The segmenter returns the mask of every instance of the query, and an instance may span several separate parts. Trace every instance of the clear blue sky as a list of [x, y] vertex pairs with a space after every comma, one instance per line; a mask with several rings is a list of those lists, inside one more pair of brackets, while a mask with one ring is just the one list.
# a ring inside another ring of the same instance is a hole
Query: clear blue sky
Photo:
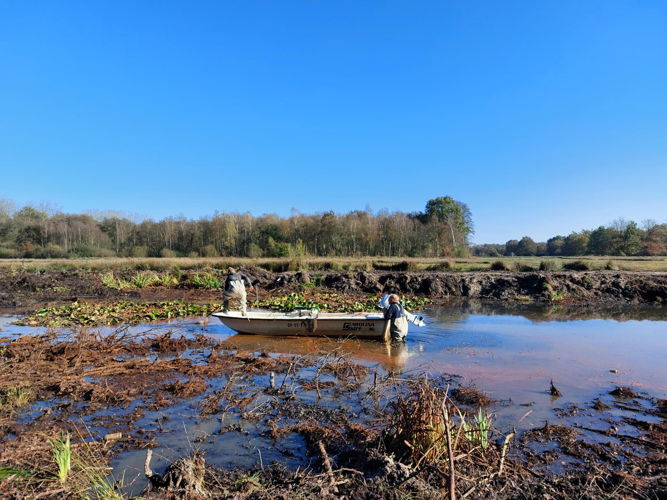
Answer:
[[339, 0], [321, 1], [46, 1], [0, 0], [0, 196], [22, 203], [50, 201], [67, 213], [93, 209], [112, 209], [159, 218], [173, 214], [195, 219], [221, 210], [288, 215], [293, 207], [304, 213], [358, 209], [419, 211], [430, 197], [449, 195], [470, 205], [476, 226], [475, 242], [501, 242], [528, 234], [537, 239], [612, 222], [615, 218], [667, 220], [667, 4], [666, 0], [446, 1]]

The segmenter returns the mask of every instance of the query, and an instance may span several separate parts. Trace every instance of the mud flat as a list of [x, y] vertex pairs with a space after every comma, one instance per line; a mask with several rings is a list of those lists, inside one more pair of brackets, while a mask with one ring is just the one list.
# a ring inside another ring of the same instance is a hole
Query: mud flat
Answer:
[[[611, 305], [616, 304], [667, 304], [667, 272], [595, 271], [537, 272], [421, 272], [343, 271], [272, 273], [259, 268], [242, 269], [253, 278], [262, 297], [316, 288], [350, 294], [378, 294], [391, 291], [428, 297], [436, 301], [452, 298], [485, 299], [511, 302], [524, 301], [557, 304]], [[220, 270], [175, 271], [167, 286], [162, 285], [167, 274], [148, 271], [115, 271], [112, 279], [121, 279], [127, 284], [127, 288], [114, 288], [105, 283], [104, 277], [110, 274], [86, 270], [49, 270], [1, 269], [0, 274], [0, 308], [40, 308], [46, 304], [82, 300], [163, 300], [214, 301], [220, 299], [219, 285], [225, 278]], [[132, 284], [138, 274], [143, 272], [157, 277], [154, 281], [136, 286]], [[193, 277], [209, 277], [209, 282], [203, 284]]]

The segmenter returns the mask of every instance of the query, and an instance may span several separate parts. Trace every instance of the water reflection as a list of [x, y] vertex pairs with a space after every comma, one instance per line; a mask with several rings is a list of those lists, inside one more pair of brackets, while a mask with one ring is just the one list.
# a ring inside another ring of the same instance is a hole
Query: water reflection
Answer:
[[266, 352], [279, 354], [320, 356], [331, 355], [341, 356], [361, 362], [381, 365], [386, 371], [402, 371], [410, 354], [407, 345], [403, 343], [387, 343], [371, 340], [353, 339], [333, 339], [318, 337], [272, 337], [268, 336], [236, 334], [229, 337], [222, 343], [225, 348], [254, 352]]
[[486, 316], [507, 315], [521, 316], [532, 321], [559, 321], [597, 319], [606, 319], [618, 321], [644, 320], [657, 321], [667, 321], [667, 306], [640, 304], [579, 305], [555, 304], [540, 304], [530, 303], [452, 299], [443, 306], [431, 308], [429, 312], [440, 320], [448, 322], [461, 322], [471, 315], [482, 315]]

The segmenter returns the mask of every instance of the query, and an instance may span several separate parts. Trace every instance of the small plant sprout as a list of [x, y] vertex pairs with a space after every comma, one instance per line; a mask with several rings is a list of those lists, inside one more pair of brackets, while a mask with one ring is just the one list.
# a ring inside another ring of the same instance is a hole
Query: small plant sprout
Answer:
[[485, 450], [489, 444], [489, 438], [491, 430], [492, 420], [493, 420], [492, 416], [480, 408], [477, 413], [473, 418], [471, 423], [468, 422], [462, 414], [461, 417], [461, 426], [467, 439], [474, 444], [479, 444]]
[[49, 440], [52, 450], [53, 457], [58, 469], [57, 476], [60, 482], [63, 483], [67, 480], [68, 475], [71, 469], [71, 442], [69, 432], [63, 436], [61, 433], [60, 438], [50, 439]]

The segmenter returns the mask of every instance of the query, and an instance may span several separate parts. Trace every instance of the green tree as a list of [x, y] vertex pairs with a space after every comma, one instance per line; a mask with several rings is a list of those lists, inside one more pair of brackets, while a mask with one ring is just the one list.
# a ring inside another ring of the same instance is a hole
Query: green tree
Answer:
[[515, 254], [521, 256], [534, 256], [537, 252], [537, 245], [533, 239], [525, 235], [518, 243], [516, 249]]
[[578, 233], [574, 232], [567, 236], [563, 248], [563, 255], [569, 255], [574, 256], [585, 255], [588, 247], [589, 233], [585, 231]]
[[599, 226], [598, 228], [591, 232], [589, 239], [587, 253], [595, 255], [610, 255], [612, 252], [612, 239], [609, 230], [603, 226]]
[[561, 236], [555, 236], [547, 240], [547, 254], [552, 256], [563, 255], [563, 250], [565, 243], [565, 237]]
[[639, 230], [636, 223], [634, 221], [630, 221], [625, 229], [623, 236], [623, 246], [622, 248], [625, 255], [633, 256], [638, 254], [641, 249], [641, 240]]
[[471, 212], [465, 203], [459, 202], [448, 196], [432, 199], [427, 202], [423, 219], [429, 222], [437, 222], [448, 227], [451, 238], [451, 248], [455, 250], [468, 247], [468, 237], [474, 232]]

